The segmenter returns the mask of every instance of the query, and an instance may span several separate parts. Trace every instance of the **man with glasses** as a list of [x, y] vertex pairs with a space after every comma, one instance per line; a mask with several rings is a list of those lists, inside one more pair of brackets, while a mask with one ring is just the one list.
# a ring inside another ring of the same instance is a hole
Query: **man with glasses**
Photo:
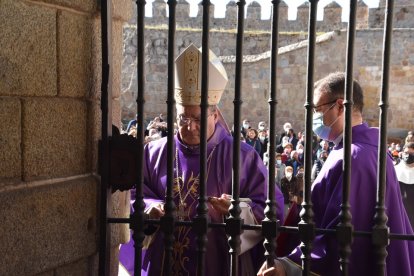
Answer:
[[[314, 220], [316, 228], [324, 228], [335, 229], [340, 221], [339, 213], [341, 213], [343, 177], [343, 165], [344, 151], [343, 146], [345, 73], [333, 73], [315, 83], [314, 90], [314, 102], [313, 131], [324, 140], [334, 142], [335, 146], [329, 155], [313, 184], [311, 198], [313, 204]], [[362, 114], [363, 108], [363, 92], [358, 82], [353, 80], [352, 138], [351, 153], [352, 162], [349, 197], [350, 209], [352, 216], [351, 222], [355, 231], [373, 231], [376, 200], [379, 129], [369, 127], [363, 120]], [[386, 189], [384, 202], [388, 218], [387, 225], [391, 233], [413, 235], [412, 229], [401, 199], [400, 189], [394, 168], [391, 156], [387, 156], [386, 171]], [[322, 275], [341, 275], [341, 269], [339, 261], [339, 246], [336, 235], [328, 234], [316, 235], [312, 248], [311, 272]], [[391, 240], [386, 249], [388, 253], [386, 260], [386, 275], [414, 275], [414, 245], [413, 241]], [[376, 275], [376, 256], [371, 237], [354, 237], [351, 247], [348, 275]], [[278, 259], [274, 267], [268, 268], [263, 265], [258, 275], [301, 275], [301, 250], [299, 246], [286, 257]]]
[[[174, 161], [173, 198], [176, 208], [176, 218], [180, 221], [190, 221], [196, 216], [200, 187], [200, 133], [202, 116], [200, 107], [201, 95], [201, 51], [191, 44], [176, 60], [175, 93], [178, 132], [174, 137]], [[226, 71], [218, 58], [210, 50], [207, 122], [206, 193], [208, 200], [208, 217], [212, 223], [222, 223], [224, 218], [229, 212], [232, 187], [232, 175], [233, 139], [217, 105], [228, 81]], [[145, 211], [153, 220], [163, 216], [167, 182], [167, 138], [147, 144], [144, 151], [144, 199], [146, 206]], [[240, 144], [240, 198], [245, 198], [243, 203], [251, 213], [251, 218], [259, 224], [264, 217], [264, 211], [267, 192], [267, 170], [256, 151], [245, 143]], [[172, 275], [197, 275], [197, 234], [190, 226], [179, 226], [174, 229], [174, 237]], [[204, 270], [206, 275], [230, 275], [230, 262], [228, 240], [224, 227], [208, 229]], [[153, 234], [151, 242], [145, 244], [146, 248], [143, 252], [141, 275], [162, 275], [164, 267], [164, 241], [162, 232], [158, 230]], [[240, 267], [241, 275], [251, 275], [259, 268], [252, 261], [263, 260], [263, 256], [257, 254], [253, 260], [249, 249], [260, 242], [260, 234], [254, 239], [242, 239], [241, 250], [247, 252], [240, 255]], [[278, 218], [283, 221], [283, 196], [277, 187]], [[121, 263], [128, 266], [127, 261], [133, 260], [133, 256], [127, 253], [127, 246], [121, 250], [120, 257]], [[128, 269], [131, 273], [134, 268], [129, 265]], [[253, 232], [249, 230], [244, 233]]]

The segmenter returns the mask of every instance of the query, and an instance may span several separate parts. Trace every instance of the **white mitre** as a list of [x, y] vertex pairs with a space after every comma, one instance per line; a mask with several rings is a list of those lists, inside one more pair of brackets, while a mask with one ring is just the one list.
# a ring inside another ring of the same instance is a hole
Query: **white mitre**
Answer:
[[[202, 50], [191, 44], [178, 56], [175, 62], [175, 99], [177, 104], [184, 105], [200, 105], [201, 101], [202, 64]], [[209, 49], [209, 61], [208, 100], [208, 105], [217, 105], [220, 101], [223, 92], [228, 81], [227, 74], [223, 65], [217, 56]]]

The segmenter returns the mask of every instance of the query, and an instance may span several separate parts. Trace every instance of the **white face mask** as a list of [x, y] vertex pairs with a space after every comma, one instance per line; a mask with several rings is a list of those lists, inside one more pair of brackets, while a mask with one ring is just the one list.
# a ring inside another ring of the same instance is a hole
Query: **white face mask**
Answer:
[[265, 126], [262, 126], [262, 125], [257, 128], [260, 130], [265, 130]]
[[286, 172], [286, 174], [285, 174], [287, 179], [290, 180], [291, 180], [292, 176], [292, 172]]
[[260, 136], [259, 138], [261, 142], [264, 142], [265, 138], [266, 137]]
[[303, 154], [303, 149], [298, 149], [297, 152], [299, 154]]
[[244, 123], [243, 122], [243, 127], [244, 129], [248, 129], [250, 126], [250, 124]]
[[279, 159], [275, 161], [277, 162], [276, 163], [277, 165], [281, 165], [282, 163], [283, 162]]
[[337, 121], [340, 117], [338, 117], [328, 126], [324, 125], [323, 121], [324, 115], [336, 105], [336, 103], [334, 103], [331, 107], [324, 112], [325, 113], [319, 112], [315, 113], [313, 117], [313, 132], [322, 139], [325, 140], [330, 141], [334, 141], [331, 139], [329, 139], [331, 131], [332, 131], [332, 127]]

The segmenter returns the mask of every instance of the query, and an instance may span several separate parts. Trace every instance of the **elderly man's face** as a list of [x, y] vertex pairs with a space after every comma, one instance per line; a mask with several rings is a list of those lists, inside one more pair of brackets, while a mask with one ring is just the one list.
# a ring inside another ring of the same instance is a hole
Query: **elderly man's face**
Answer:
[[[200, 144], [201, 113], [201, 110], [199, 106], [185, 106], [177, 105], [177, 119], [178, 131], [183, 142], [188, 145], [196, 145]], [[212, 112], [208, 108], [207, 127], [207, 139], [209, 139], [213, 134], [215, 130], [215, 125], [217, 122], [217, 112]]]

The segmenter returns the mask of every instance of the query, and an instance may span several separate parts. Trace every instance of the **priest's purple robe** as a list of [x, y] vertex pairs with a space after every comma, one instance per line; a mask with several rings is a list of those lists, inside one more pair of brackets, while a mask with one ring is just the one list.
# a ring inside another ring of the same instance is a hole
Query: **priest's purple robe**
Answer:
[[[355, 231], [371, 231], [374, 224], [375, 205], [376, 199], [378, 142], [379, 132], [377, 128], [369, 128], [365, 123], [352, 127], [352, 134], [351, 159], [352, 157], [350, 192], [349, 198], [350, 202], [353, 226]], [[340, 208], [342, 200], [343, 172], [342, 168], [344, 155], [342, 141], [330, 154], [321, 171], [313, 184], [311, 197], [313, 205], [315, 223], [317, 228], [334, 228], [338, 225]], [[412, 235], [413, 231], [402, 202], [399, 185], [393, 165], [392, 158], [388, 155], [386, 167], [386, 181], [385, 202], [386, 212], [391, 233], [406, 234]], [[326, 234], [317, 236], [313, 244], [311, 267], [311, 271], [327, 276], [340, 275], [339, 248], [335, 235]], [[387, 275], [414, 275], [414, 241], [391, 240], [387, 247], [388, 255], [386, 259], [386, 269]], [[375, 253], [369, 237], [355, 237], [353, 241], [349, 267], [349, 275], [358, 276], [375, 275]], [[298, 246], [287, 258], [301, 265], [301, 252]]]
[[[176, 134], [175, 139], [174, 175], [173, 196], [178, 213], [184, 220], [190, 220], [195, 216], [199, 189], [199, 149], [192, 149], [183, 144]], [[207, 173], [206, 196], [220, 197], [223, 193], [231, 195], [233, 137], [218, 123], [214, 133], [207, 143]], [[250, 205], [259, 224], [264, 217], [264, 210], [267, 191], [267, 170], [257, 152], [247, 144], [241, 142], [240, 151], [240, 197], [252, 199]], [[146, 145], [144, 155], [144, 200], [147, 208], [153, 203], [164, 202], [167, 182], [167, 140], [164, 138]], [[197, 267], [196, 235], [190, 227], [177, 227], [174, 232], [175, 237], [173, 255], [173, 275], [196, 275]], [[208, 237], [205, 267], [206, 275], [229, 275], [230, 259], [227, 238], [224, 228], [214, 228], [208, 230], [207, 239]], [[161, 275], [163, 267], [164, 244], [163, 235], [159, 229], [152, 243], [147, 250], [143, 250], [141, 275]], [[128, 244], [122, 246], [120, 252], [120, 261], [128, 271], [133, 272], [133, 240]], [[277, 216], [283, 222], [283, 195], [276, 186]], [[211, 222], [223, 222], [222, 217], [216, 214], [209, 205], [208, 214]], [[181, 201], [185, 204], [185, 208], [180, 211], [182, 206]], [[241, 271], [240, 275], [246, 275]]]

